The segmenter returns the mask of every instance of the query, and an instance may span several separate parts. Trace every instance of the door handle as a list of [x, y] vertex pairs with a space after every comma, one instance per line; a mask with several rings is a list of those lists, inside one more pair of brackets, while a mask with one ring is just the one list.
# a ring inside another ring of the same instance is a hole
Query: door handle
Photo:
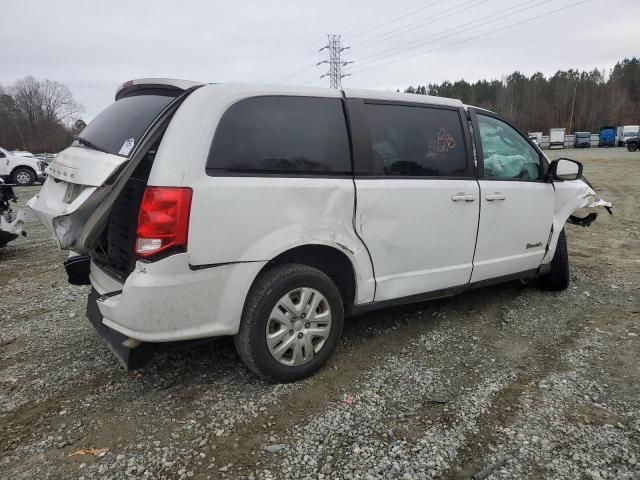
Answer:
[[472, 202], [475, 200], [474, 195], [470, 194], [467, 194], [463, 192], [459, 192], [453, 196], [452, 195], [451, 200], [455, 202], [459, 201]]
[[487, 201], [502, 201], [506, 199], [506, 197], [505, 195], [498, 192], [495, 193], [489, 194], [488, 193], [485, 197]]

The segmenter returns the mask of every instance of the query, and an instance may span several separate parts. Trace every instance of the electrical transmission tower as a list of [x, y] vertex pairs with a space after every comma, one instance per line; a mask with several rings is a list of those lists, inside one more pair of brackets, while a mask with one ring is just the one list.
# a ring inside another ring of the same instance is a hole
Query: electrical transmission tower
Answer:
[[330, 81], [330, 88], [339, 89], [341, 88], [341, 79], [351, 74], [344, 74], [342, 70], [344, 66], [353, 63], [352, 61], [342, 61], [341, 56], [342, 52], [350, 48], [350, 47], [341, 47], [341, 35], [327, 34], [328, 39], [327, 44], [318, 51], [328, 50], [329, 54], [329, 58], [317, 63], [316, 66], [323, 64], [329, 64], [329, 71], [319, 78], [329, 77]]

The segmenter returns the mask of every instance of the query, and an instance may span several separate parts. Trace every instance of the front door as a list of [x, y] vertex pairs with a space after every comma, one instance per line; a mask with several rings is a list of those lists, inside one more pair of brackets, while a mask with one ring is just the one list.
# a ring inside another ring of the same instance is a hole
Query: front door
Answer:
[[470, 109], [476, 138], [476, 149], [478, 158], [480, 194], [480, 221], [471, 282], [475, 282], [518, 273], [538, 268], [545, 254], [550, 236], [555, 202], [553, 184], [544, 181], [544, 158], [521, 133], [502, 120], [490, 114]]
[[478, 186], [470, 159], [470, 144], [461, 109], [417, 104], [399, 104], [350, 99], [350, 111], [356, 158], [355, 179], [357, 198], [355, 228], [368, 248], [374, 267], [376, 282], [375, 301], [390, 300], [467, 284], [470, 278], [479, 215]]

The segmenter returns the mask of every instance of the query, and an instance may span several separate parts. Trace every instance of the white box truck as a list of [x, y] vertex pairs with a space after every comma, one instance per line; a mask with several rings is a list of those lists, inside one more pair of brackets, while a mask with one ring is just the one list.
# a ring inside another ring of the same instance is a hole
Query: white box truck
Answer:
[[617, 128], [617, 132], [616, 139], [618, 146], [626, 146], [626, 139], [631, 137], [635, 137], [639, 135], [640, 131], [640, 125], [628, 125], [626, 126], [622, 126]]
[[565, 145], [565, 128], [551, 128], [549, 136], [549, 148], [552, 149], [558, 147], [561, 149], [563, 149]]

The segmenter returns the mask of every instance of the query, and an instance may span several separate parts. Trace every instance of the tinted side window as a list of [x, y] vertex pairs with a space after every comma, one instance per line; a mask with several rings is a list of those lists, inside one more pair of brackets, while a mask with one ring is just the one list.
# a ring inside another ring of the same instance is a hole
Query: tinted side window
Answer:
[[231, 106], [223, 115], [217, 128], [207, 163], [207, 169], [211, 171], [232, 171], [286, 173], [347, 174], [351, 172], [350, 150], [345, 118], [341, 100], [328, 98], [266, 96], [243, 100]]
[[367, 104], [366, 108], [370, 131], [374, 175], [425, 176], [443, 176], [462, 177], [468, 175], [464, 139], [458, 111], [424, 107], [374, 104]]
[[538, 153], [516, 130], [504, 122], [494, 118], [482, 115], [477, 115], [480, 137], [482, 145], [484, 165], [484, 178], [509, 178], [523, 180], [539, 180], [543, 174]]

